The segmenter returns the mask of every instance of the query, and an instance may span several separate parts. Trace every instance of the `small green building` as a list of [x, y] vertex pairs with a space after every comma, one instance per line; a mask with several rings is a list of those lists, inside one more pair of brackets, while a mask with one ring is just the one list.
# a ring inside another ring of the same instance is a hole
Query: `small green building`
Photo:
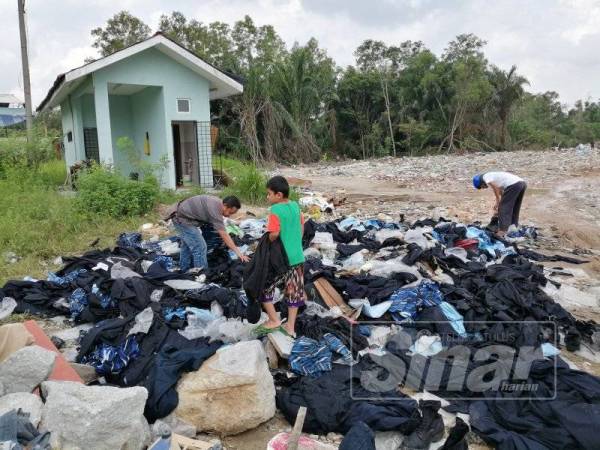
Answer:
[[129, 156], [116, 145], [119, 138], [129, 137], [143, 161], [155, 163], [168, 159], [167, 168], [162, 177], [163, 187], [174, 189], [186, 180], [204, 187], [213, 187], [210, 111], [210, 100], [220, 99], [243, 93], [243, 87], [239, 80], [207, 63], [188, 50], [158, 32], [148, 39], [95, 61], [60, 75], [36, 111], [40, 112], [60, 106], [61, 111], [65, 159], [68, 168], [78, 161], [93, 160], [112, 165], [126, 176], [132, 172]]

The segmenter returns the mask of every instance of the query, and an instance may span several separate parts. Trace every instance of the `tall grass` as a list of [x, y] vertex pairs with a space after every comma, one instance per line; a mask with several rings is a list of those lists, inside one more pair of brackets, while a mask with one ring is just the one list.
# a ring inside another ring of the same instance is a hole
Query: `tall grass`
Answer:
[[[243, 202], [261, 206], [267, 205], [266, 195], [267, 195], [266, 185], [268, 178], [266, 172], [258, 168], [252, 162], [245, 162], [228, 158], [223, 158], [223, 170], [232, 181], [234, 182], [223, 190], [222, 195], [235, 195]], [[297, 200], [299, 196], [296, 190], [292, 188], [290, 192], [290, 200]]]
[[[20, 278], [26, 275], [37, 277], [45, 277], [47, 271], [56, 269], [50, 262], [57, 256], [81, 253], [89, 249], [89, 244], [96, 239], [100, 239], [98, 246], [104, 247], [113, 246], [117, 235], [121, 232], [138, 228], [141, 223], [156, 220], [155, 213], [140, 217], [113, 218], [106, 215], [95, 215], [83, 214], [76, 206], [73, 196], [60, 192], [59, 188], [67, 177], [64, 161], [48, 161], [34, 168], [8, 166], [0, 178], [0, 265], [0, 286], [9, 279]], [[19, 257], [18, 263], [10, 264], [5, 256], [8, 251], [14, 253]]]

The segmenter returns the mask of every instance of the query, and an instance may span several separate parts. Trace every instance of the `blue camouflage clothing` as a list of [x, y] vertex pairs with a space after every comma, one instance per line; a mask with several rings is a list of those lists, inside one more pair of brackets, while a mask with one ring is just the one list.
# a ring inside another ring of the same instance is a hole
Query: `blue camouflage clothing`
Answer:
[[317, 377], [324, 373], [331, 370], [333, 352], [337, 353], [342, 356], [342, 360], [346, 363], [351, 364], [353, 360], [350, 350], [333, 334], [327, 333], [322, 337], [320, 341], [305, 337], [301, 337], [296, 340], [293, 346], [289, 359], [290, 366], [293, 371], [301, 375], [307, 375]]
[[134, 336], [129, 336], [119, 346], [112, 346], [104, 343], [97, 345], [93, 351], [82, 358], [82, 363], [93, 366], [98, 374], [103, 375], [109, 375], [107, 374], [117, 375], [129, 364], [130, 360], [135, 359], [140, 353], [139, 346]]
[[414, 320], [418, 312], [425, 307], [438, 306], [443, 300], [443, 296], [437, 284], [427, 280], [423, 280], [418, 286], [409, 288], [402, 288], [395, 292], [390, 298], [392, 304], [388, 310], [396, 321]]
[[78, 269], [80, 270], [70, 272], [63, 276], [62, 277], [53, 272], [49, 272], [47, 277], [49, 282], [52, 282], [61, 286], [62, 288], [67, 286], [81, 275], [87, 273], [87, 269]]

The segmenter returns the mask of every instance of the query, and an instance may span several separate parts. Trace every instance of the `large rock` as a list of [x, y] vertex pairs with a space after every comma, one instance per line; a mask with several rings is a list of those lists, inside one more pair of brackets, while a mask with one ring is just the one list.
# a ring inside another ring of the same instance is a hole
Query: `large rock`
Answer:
[[15, 410], [22, 409], [22, 411], [29, 414], [30, 421], [36, 428], [41, 419], [43, 404], [39, 396], [29, 393], [25, 393], [13, 393], [0, 397], [0, 416], [14, 409]]
[[150, 437], [148, 424], [143, 415], [144, 408], [148, 393], [144, 387], [121, 388], [100, 386], [87, 386], [73, 382], [58, 382], [50, 381], [42, 383], [42, 391], [46, 400], [42, 418], [42, 427], [51, 432], [51, 447], [66, 450], [140, 450], [147, 445]]
[[273, 378], [269, 371], [265, 353], [261, 344], [258, 340], [237, 343], [221, 349], [204, 363], [198, 371], [186, 374], [178, 384], [179, 404], [175, 412], [177, 416], [197, 426], [198, 431], [213, 431], [225, 435], [236, 434], [253, 428], [273, 417], [275, 412], [275, 390]]
[[37, 345], [33, 345], [22, 348], [11, 355], [0, 365], [0, 382], [4, 385], [5, 393], [27, 392], [29, 393], [42, 382], [45, 381], [53, 370], [56, 354]]

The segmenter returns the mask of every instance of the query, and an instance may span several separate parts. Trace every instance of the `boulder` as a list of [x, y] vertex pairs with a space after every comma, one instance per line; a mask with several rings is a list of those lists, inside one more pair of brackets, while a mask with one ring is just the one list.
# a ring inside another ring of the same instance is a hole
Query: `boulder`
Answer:
[[43, 404], [39, 396], [30, 393], [22, 392], [5, 395], [0, 398], [0, 416], [14, 409], [15, 410], [22, 409], [22, 411], [29, 414], [30, 421], [36, 428], [41, 420]]
[[178, 385], [179, 401], [175, 414], [182, 419], [195, 425], [199, 431], [211, 431], [226, 435], [236, 434], [254, 428], [273, 417], [275, 412], [275, 388], [273, 378], [269, 371], [265, 353], [259, 340], [252, 340], [221, 348], [196, 371], [183, 376]]
[[56, 354], [37, 345], [32, 345], [23, 348], [10, 355], [4, 362], [0, 364], [0, 382], [4, 385], [5, 393], [27, 392], [30, 393], [42, 382], [46, 380], [52, 371], [55, 363]]
[[42, 384], [42, 389], [46, 402], [43, 410], [41, 426], [51, 432], [51, 447], [66, 450], [141, 450], [148, 444], [150, 435], [148, 423], [143, 415], [145, 403], [148, 395], [146, 389], [141, 387], [123, 388], [100, 386], [86, 386], [79, 383], [47, 381]]

